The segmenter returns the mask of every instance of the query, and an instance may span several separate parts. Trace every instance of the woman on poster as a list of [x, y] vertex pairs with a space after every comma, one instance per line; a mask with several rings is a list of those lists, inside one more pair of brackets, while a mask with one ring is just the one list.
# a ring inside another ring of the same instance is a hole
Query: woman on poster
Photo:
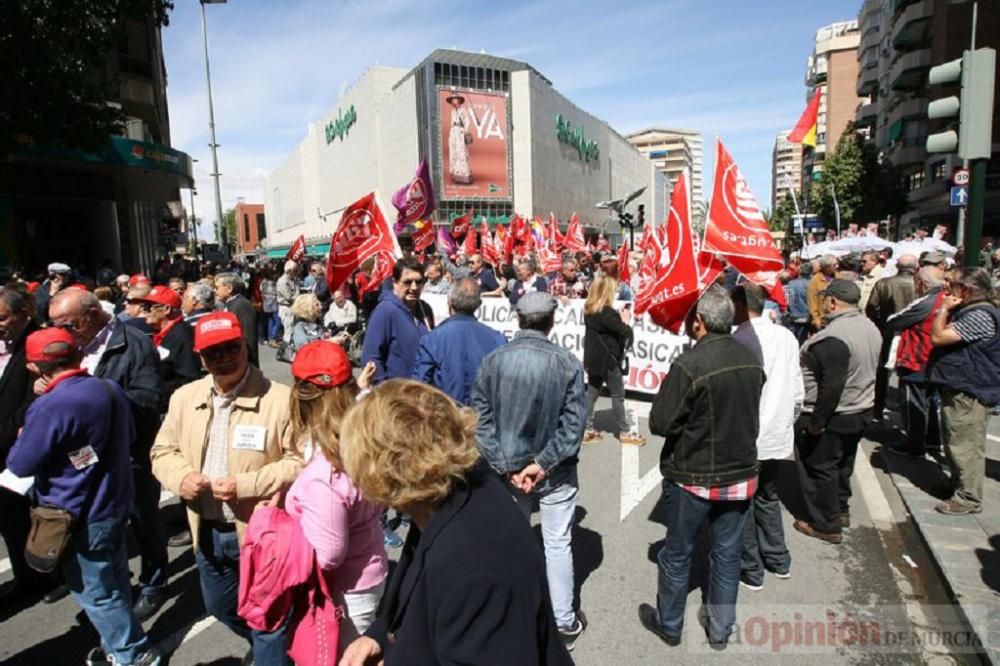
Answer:
[[452, 106], [450, 127], [448, 143], [449, 147], [449, 173], [456, 184], [471, 184], [473, 180], [470, 167], [468, 147], [473, 141], [472, 129], [474, 118], [472, 108], [464, 108], [465, 98], [457, 93], [452, 93], [445, 101]]

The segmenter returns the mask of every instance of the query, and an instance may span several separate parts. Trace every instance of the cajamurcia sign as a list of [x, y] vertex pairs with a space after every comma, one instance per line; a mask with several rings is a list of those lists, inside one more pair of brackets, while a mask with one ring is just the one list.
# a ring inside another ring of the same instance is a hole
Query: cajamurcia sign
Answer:
[[569, 121], [561, 116], [561, 114], [556, 114], [556, 132], [559, 140], [577, 149], [580, 159], [588, 162], [592, 160], [596, 161], [599, 160], [599, 148], [595, 140], [585, 140], [582, 126], [578, 127], [574, 129]]
[[357, 113], [353, 104], [345, 111], [339, 109], [337, 119], [331, 121], [326, 125], [325, 130], [326, 143], [329, 144], [337, 137], [343, 141], [350, 129], [355, 123], [357, 119]]

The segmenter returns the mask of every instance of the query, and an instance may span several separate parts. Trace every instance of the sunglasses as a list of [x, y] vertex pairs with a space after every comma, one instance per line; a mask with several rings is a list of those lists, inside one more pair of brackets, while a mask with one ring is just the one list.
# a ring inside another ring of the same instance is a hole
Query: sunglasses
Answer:
[[204, 349], [200, 352], [201, 356], [210, 362], [216, 361], [236, 355], [242, 347], [242, 342], [238, 341], [234, 341], [228, 343], [217, 345]]

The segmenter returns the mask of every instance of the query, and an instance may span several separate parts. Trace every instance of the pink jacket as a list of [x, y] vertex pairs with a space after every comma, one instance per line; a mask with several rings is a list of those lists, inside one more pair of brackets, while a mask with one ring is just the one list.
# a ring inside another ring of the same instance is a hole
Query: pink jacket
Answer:
[[315, 551], [317, 564], [325, 572], [334, 592], [340, 593], [367, 590], [383, 582], [387, 576], [388, 566], [382, 531], [378, 519], [381, 508], [367, 501], [345, 473], [335, 469], [321, 452], [317, 451], [288, 491], [285, 501], [286, 512], [300, 522], [302, 532]]

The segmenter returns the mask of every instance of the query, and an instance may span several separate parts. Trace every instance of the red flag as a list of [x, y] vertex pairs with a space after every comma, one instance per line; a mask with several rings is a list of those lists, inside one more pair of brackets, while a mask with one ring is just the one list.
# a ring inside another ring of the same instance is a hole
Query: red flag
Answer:
[[549, 231], [549, 242], [553, 248], [557, 248], [564, 243], [564, 237], [560, 232], [558, 222], [554, 214], [550, 212]]
[[530, 236], [530, 228], [525, 220], [515, 213], [510, 223], [510, 232], [517, 243], [523, 243], [527, 242]]
[[[366, 260], [374, 255], [387, 255], [376, 259], [376, 272], [372, 276], [372, 281], [378, 285], [390, 272], [399, 253], [395, 238], [376, 200], [374, 191], [366, 195], [345, 210], [338, 227], [331, 239], [327, 265], [327, 283], [331, 293], [340, 288], [349, 276]], [[385, 274], [385, 264], [390, 266]]]
[[624, 240], [619, 248], [617, 258], [619, 279], [623, 282], [629, 283], [631, 277], [630, 273], [629, 258], [629, 246], [627, 240]]
[[567, 249], [574, 253], [588, 250], [577, 214], [573, 213], [562, 244]]
[[457, 239], [467, 234], [470, 228], [472, 217], [472, 210], [470, 209], [462, 216], [454, 218], [452, 224], [451, 233], [453, 237]]
[[558, 253], [553, 249], [551, 244], [538, 248], [538, 257], [542, 270], [544, 274], [555, 273], [561, 269], [562, 260]]
[[291, 246], [287, 252], [285, 259], [297, 262], [301, 262], [304, 258], [306, 253], [306, 244], [304, 235], [300, 235]]
[[733, 159], [718, 139], [715, 166], [715, 180], [712, 199], [707, 219], [704, 250], [721, 255], [738, 271], [752, 281], [767, 286], [773, 285], [778, 273], [783, 267], [783, 258], [775, 246], [766, 222], [746, 181]]
[[481, 251], [484, 261], [495, 266], [499, 265], [502, 259], [502, 250], [498, 250], [495, 244], [493, 236], [485, 220], [481, 221], [480, 232], [479, 230]]
[[472, 255], [477, 253], [477, 234], [474, 229], [470, 225], [464, 239], [463, 250], [466, 256], [471, 257]]
[[435, 239], [435, 228], [432, 220], [428, 219], [419, 220], [412, 225], [414, 230], [411, 236], [413, 243], [413, 248], [415, 252], [421, 252], [433, 244]]
[[391, 276], [396, 262], [395, 258], [391, 252], [380, 250], [374, 254], [374, 262], [371, 277], [363, 286], [359, 287], [359, 296], [380, 288], [385, 279]]
[[685, 176], [681, 174], [673, 190], [667, 222], [655, 233], [651, 233], [639, 272], [639, 285], [636, 297], [635, 313], [640, 314], [648, 311], [651, 319], [660, 326], [676, 333], [680, 331], [685, 317], [702, 292], [690, 224], [690, 204]]
[[[502, 252], [505, 259], [508, 263], [512, 261], [514, 248], [514, 235], [509, 229], [504, 229], [503, 234], [503, 247]], [[499, 233], [499, 226], [498, 228], [498, 235]]]
[[603, 252], [611, 252], [611, 246], [609, 241], [601, 231], [598, 237], [596, 247], [597, 251]]

